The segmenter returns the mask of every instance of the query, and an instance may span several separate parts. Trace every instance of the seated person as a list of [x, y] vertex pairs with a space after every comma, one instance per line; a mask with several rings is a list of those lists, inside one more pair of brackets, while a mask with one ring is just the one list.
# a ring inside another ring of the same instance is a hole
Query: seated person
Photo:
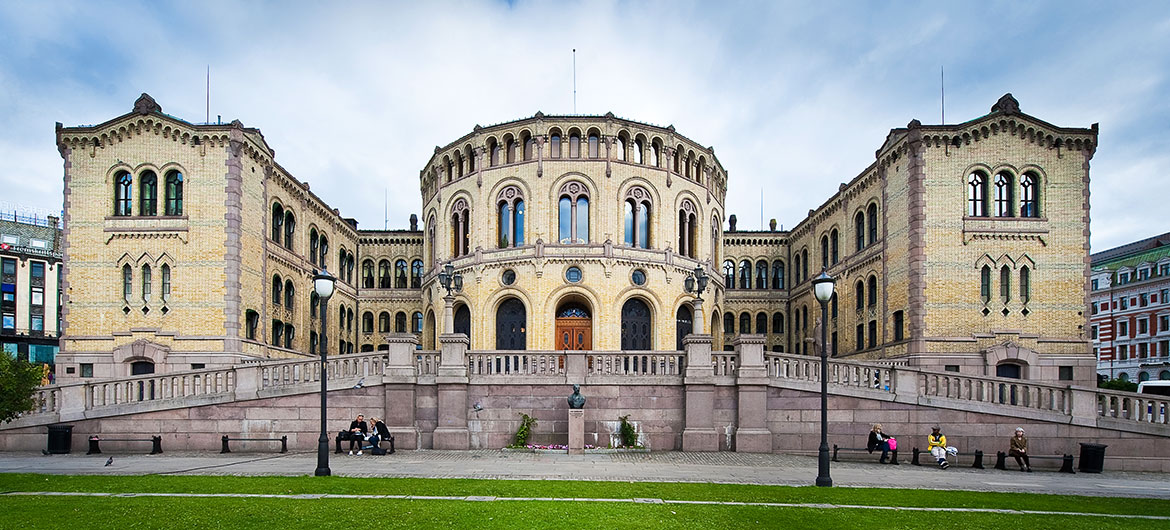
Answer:
[[886, 435], [882, 432], [882, 425], [879, 423], [873, 425], [867, 444], [867, 450], [871, 453], [876, 449], [881, 449], [881, 455], [879, 463], [887, 463], [888, 453], [891, 449], [890, 444], [891, 437]]
[[354, 443], [359, 444], [359, 455], [361, 451], [360, 443], [365, 440], [368, 430], [367, 424], [364, 420], [364, 415], [358, 414], [355, 420], [351, 423], [348, 431], [342, 431], [339, 435], [340, 439], [345, 440], [349, 440], [350, 444], [349, 449], [349, 454], [353, 456]]
[[391, 445], [389, 453], [394, 453], [394, 440], [387, 427], [384, 422], [375, 417], [371, 417], [370, 423], [374, 426], [366, 441], [368, 445], [363, 449], [370, 449], [373, 454], [387, 454], [379, 448], [379, 443], [384, 440], [388, 440]]

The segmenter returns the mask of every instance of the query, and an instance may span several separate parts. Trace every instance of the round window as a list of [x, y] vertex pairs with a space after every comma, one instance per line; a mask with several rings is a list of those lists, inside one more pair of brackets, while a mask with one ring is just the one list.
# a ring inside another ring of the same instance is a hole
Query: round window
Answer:
[[506, 269], [502, 274], [501, 278], [501, 282], [505, 285], [511, 285], [515, 283], [516, 277], [516, 273], [511, 269]]
[[573, 283], [577, 283], [581, 281], [582, 277], [582, 271], [576, 266], [571, 266], [566, 270], [565, 277], [568, 282]]
[[633, 284], [640, 286], [646, 284], [646, 273], [641, 269], [636, 269], [632, 272], [631, 279]]

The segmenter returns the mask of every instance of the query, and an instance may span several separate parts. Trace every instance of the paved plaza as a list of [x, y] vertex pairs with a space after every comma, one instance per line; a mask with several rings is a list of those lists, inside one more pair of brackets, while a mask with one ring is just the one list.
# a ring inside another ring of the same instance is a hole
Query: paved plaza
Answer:
[[[570, 455], [498, 451], [424, 451], [401, 451], [389, 456], [330, 455], [330, 468], [336, 477], [386, 477], [665, 482], [703, 482], [801, 486], [813, 484], [817, 472], [817, 459], [812, 456], [770, 454], [661, 452]], [[1164, 474], [1108, 471], [1100, 474], [1077, 473], [1073, 475], [1044, 470], [1028, 474], [1015, 470], [1003, 471], [992, 469], [994, 456], [984, 470], [971, 469], [961, 462], [944, 471], [932, 465], [878, 465], [874, 456], [872, 460], [834, 463], [831, 472], [836, 487], [863, 487], [920, 488], [934, 490], [1011, 491], [1099, 496], [1170, 498], [1170, 481]], [[45, 456], [27, 453], [0, 453], [0, 473], [26, 473], [117, 475], [163, 474], [263, 476], [312, 474], [316, 466], [316, 453], [263, 454], [259, 453], [206, 454], [202, 453], [168, 453], [154, 456], [110, 453], [90, 456], [79, 454]], [[112, 466], [103, 465], [111, 455], [114, 459]]]

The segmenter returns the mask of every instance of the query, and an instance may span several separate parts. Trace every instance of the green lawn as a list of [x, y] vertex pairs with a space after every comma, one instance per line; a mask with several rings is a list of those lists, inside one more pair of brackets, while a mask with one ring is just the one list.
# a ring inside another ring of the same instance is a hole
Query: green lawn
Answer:
[[[884, 529], [1001, 528], [1170, 528], [1170, 521], [1159, 521], [1081, 516], [786, 507], [526, 501], [475, 502], [435, 500], [368, 499], [232, 498], [0, 496], [0, 528], [82, 527], [86, 528], [159, 527], [201, 527], [240, 528], [273, 525], [300, 527], [368, 527], [376, 519], [378, 527], [585, 528], [732, 528], [736, 527], [853, 528], [876, 525]], [[68, 476], [0, 473], [0, 491], [203, 493], [414, 495], [451, 496], [637, 498], [688, 500], [1001, 509], [1170, 516], [1170, 502], [1163, 500], [969, 492], [931, 492], [920, 490], [792, 487], [702, 484], [441, 479], [181, 476]]]

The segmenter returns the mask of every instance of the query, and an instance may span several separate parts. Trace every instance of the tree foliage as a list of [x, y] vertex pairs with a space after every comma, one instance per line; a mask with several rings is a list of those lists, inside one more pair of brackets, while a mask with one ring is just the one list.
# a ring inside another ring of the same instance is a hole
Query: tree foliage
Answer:
[[1099, 381], [1098, 385], [1099, 388], [1124, 391], [1136, 392], [1138, 387], [1137, 383], [1126, 381], [1119, 379], [1109, 379], [1111, 380]]
[[17, 359], [5, 353], [0, 353], [0, 422], [8, 422], [20, 415], [33, 409], [35, 404], [33, 398], [34, 389], [42, 383], [43, 369], [40, 365]]

